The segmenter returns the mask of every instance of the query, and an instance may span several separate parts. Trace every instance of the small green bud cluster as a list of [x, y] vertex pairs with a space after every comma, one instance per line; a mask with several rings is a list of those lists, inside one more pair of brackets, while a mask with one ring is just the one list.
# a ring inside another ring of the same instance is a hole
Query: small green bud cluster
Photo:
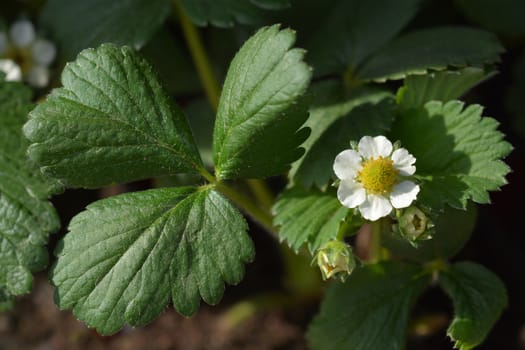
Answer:
[[317, 252], [312, 263], [317, 263], [321, 271], [323, 279], [326, 280], [330, 278], [335, 278], [344, 282], [346, 279], [352, 272], [356, 266], [355, 258], [352, 252], [352, 248], [344, 242], [336, 240], [332, 240], [324, 244]]
[[396, 214], [397, 223], [393, 225], [393, 231], [398, 233], [413, 245], [417, 246], [417, 241], [427, 240], [431, 238], [434, 231], [434, 224], [428, 215], [421, 209], [415, 206], [411, 206], [402, 210], [398, 210]]

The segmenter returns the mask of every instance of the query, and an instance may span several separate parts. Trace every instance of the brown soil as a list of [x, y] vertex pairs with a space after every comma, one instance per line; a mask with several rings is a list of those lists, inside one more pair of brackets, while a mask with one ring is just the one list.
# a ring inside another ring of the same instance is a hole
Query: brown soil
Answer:
[[148, 326], [138, 329], [127, 327], [117, 334], [109, 337], [102, 337], [74, 317], [71, 312], [58, 310], [53, 300], [53, 290], [44, 275], [39, 275], [35, 282], [34, 290], [30, 295], [19, 299], [11, 312], [0, 314], [0, 350], [82, 350], [87, 349], [136, 350], [164, 350], [173, 349], [196, 350], [200, 349], [213, 350], [253, 350], [280, 349], [301, 350], [306, 349], [306, 343], [303, 336], [304, 330], [295, 324], [287, 320], [282, 311], [271, 311], [260, 313], [232, 330], [226, 330], [222, 325], [221, 318], [226, 308], [202, 306], [199, 312], [191, 318], [185, 318], [179, 315], [170, 307], [156, 320]]

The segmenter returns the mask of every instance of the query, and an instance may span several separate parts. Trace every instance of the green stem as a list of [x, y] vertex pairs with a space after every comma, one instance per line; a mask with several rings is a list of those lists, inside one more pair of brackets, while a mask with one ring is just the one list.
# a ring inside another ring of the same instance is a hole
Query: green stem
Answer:
[[267, 211], [270, 212], [272, 205], [273, 205], [274, 197], [265, 182], [255, 179], [247, 179], [246, 182], [250, 189], [257, 199], [262, 208]]
[[381, 224], [381, 219], [371, 223], [371, 235], [370, 248], [369, 252], [370, 262], [375, 263], [381, 260], [382, 253], [381, 240], [381, 233], [382, 229]]
[[233, 202], [242, 209], [261, 225], [265, 228], [268, 232], [276, 234], [277, 232], [276, 228], [273, 226], [272, 221], [273, 221], [272, 217], [268, 212], [263, 210], [258, 206], [254, 204], [253, 200], [236, 191], [222, 182], [216, 182], [215, 185], [216, 189], [225, 195]]
[[209, 59], [205, 51], [198, 31], [186, 14], [180, 0], [173, 0], [176, 12], [180, 21], [183, 33], [197, 70], [199, 76], [204, 88], [205, 92], [210, 103], [214, 110], [217, 111], [218, 104], [219, 102], [220, 90], [219, 84], [215, 76]]
[[276, 228], [272, 225], [273, 220], [269, 212], [262, 210], [259, 206], [255, 205], [252, 199], [243, 195], [243, 194], [230, 187], [224, 183], [219, 181], [210, 173], [204, 168], [197, 169], [202, 176], [220, 192], [222, 193], [260, 224], [267, 230], [272, 233], [276, 234], [277, 232]]
[[[215, 112], [217, 111], [220, 95], [220, 87], [212, 68], [208, 55], [207, 55], [197, 29], [192, 23], [186, 14], [180, 0], [173, 0], [174, 7], [181, 23], [182, 30], [198, 73], [200, 79], [203, 85], [207, 98]], [[269, 211], [273, 203], [273, 197], [272, 193], [264, 182], [260, 180], [246, 180], [247, 184], [263, 209]]]

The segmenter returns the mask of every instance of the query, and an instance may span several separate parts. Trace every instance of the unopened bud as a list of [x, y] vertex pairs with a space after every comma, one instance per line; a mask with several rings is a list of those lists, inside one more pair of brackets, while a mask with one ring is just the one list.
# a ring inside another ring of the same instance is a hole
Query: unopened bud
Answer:
[[340, 241], [334, 240], [329, 242], [328, 242], [321, 247], [314, 258], [321, 271], [323, 279], [336, 278], [344, 282], [354, 269], [356, 265], [355, 259], [350, 246]]
[[414, 206], [412, 206], [402, 211], [401, 215], [398, 216], [398, 223], [396, 227], [400, 234], [410, 241], [413, 242], [417, 240], [425, 239], [429, 238], [434, 225], [428, 216], [421, 210]]

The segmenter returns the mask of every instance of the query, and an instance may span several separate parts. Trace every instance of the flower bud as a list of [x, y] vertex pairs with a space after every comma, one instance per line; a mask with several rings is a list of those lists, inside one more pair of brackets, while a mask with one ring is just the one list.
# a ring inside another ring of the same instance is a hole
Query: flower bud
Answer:
[[314, 258], [321, 271], [324, 280], [331, 278], [337, 278], [344, 282], [354, 269], [356, 265], [355, 259], [350, 246], [340, 241], [334, 240], [328, 242], [321, 247]]
[[414, 206], [412, 206], [402, 211], [398, 218], [398, 224], [394, 226], [398, 232], [410, 242], [414, 242], [418, 240], [428, 239], [432, 232], [434, 225], [428, 216], [421, 210]]

